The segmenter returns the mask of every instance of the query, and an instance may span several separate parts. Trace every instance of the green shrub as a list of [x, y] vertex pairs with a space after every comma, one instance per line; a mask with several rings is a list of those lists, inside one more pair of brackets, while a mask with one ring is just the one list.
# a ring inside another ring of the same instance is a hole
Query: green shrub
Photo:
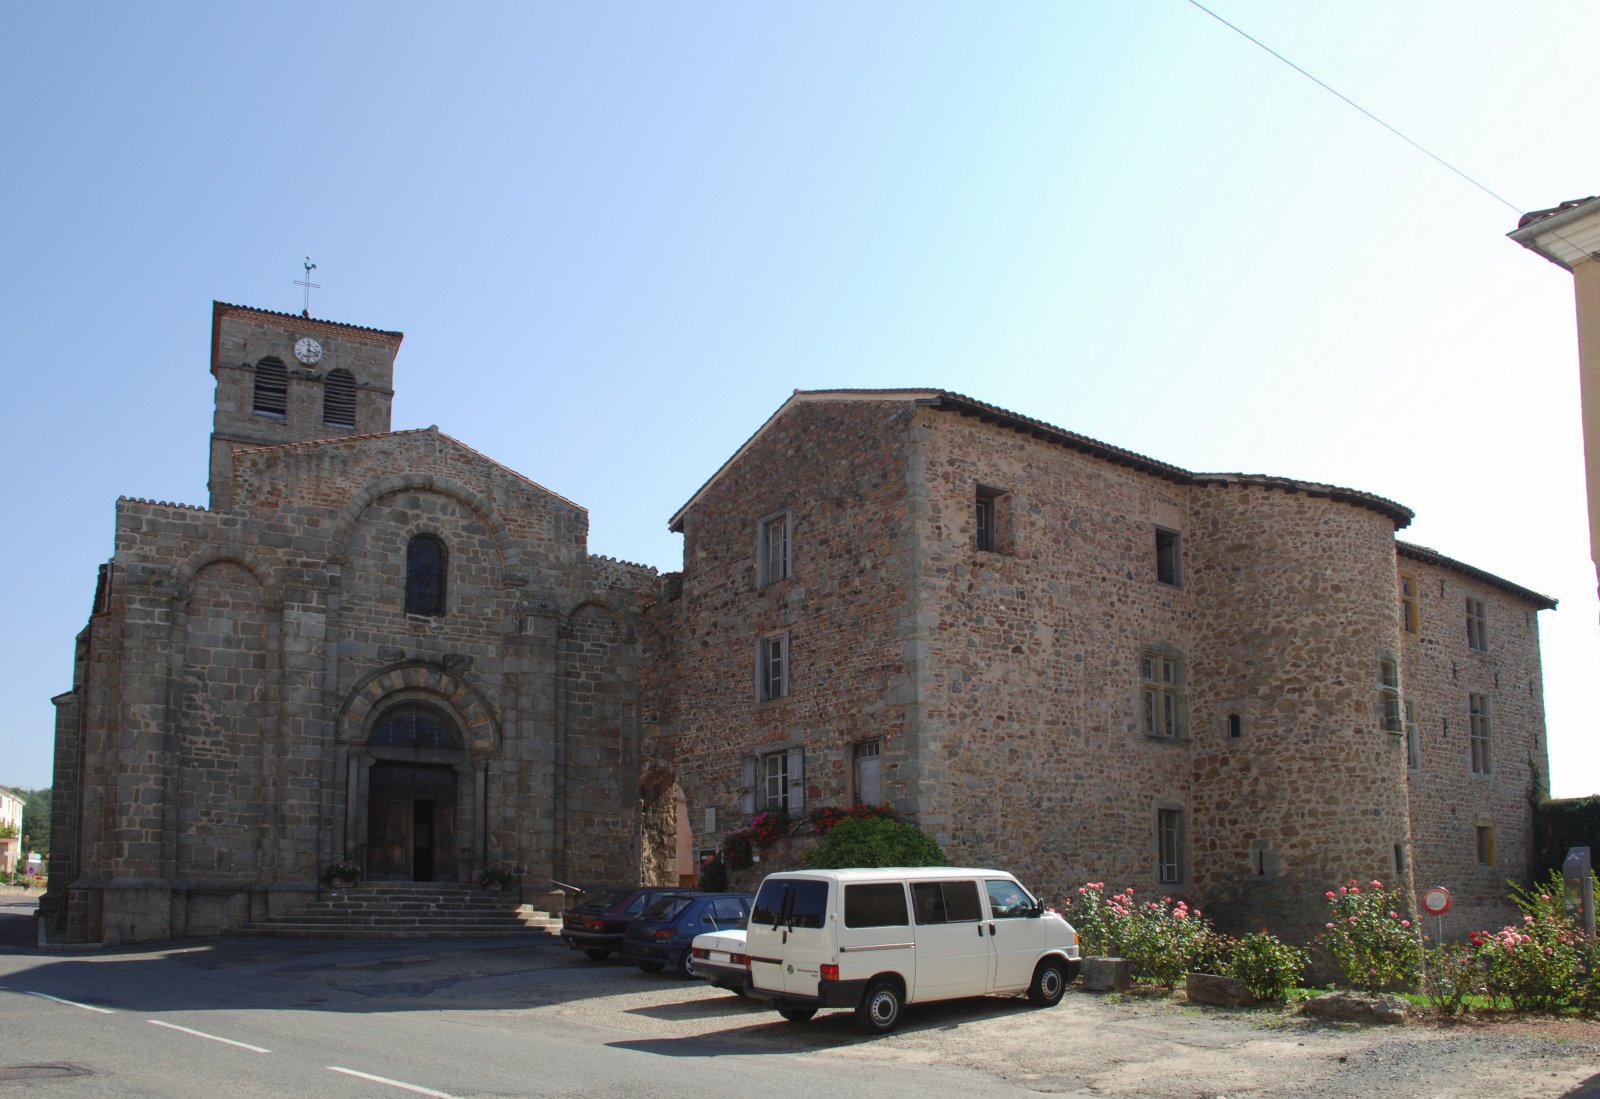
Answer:
[[1422, 971], [1422, 945], [1409, 913], [1409, 905], [1400, 889], [1385, 890], [1381, 882], [1374, 880], [1364, 887], [1353, 878], [1347, 885], [1326, 893], [1331, 916], [1318, 940], [1328, 949], [1350, 985], [1374, 993], [1389, 987], [1415, 988]]
[[1308, 953], [1301, 948], [1285, 943], [1264, 930], [1250, 933], [1230, 943], [1225, 962], [1221, 967], [1226, 975], [1243, 981], [1252, 994], [1263, 1000], [1281, 1002], [1287, 999], [1290, 990], [1298, 986], [1308, 961]]
[[1191, 910], [1185, 901], [1164, 897], [1157, 901], [1137, 901], [1132, 887], [1107, 896], [1103, 881], [1080, 886], [1064, 914], [1078, 932], [1081, 953], [1085, 955], [1110, 955], [1128, 959], [1131, 977], [1139, 981], [1172, 988], [1190, 969], [1216, 970], [1225, 940], [1212, 929], [1199, 910]]
[[1422, 992], [1428, 1004], [1444, 1015], [1456, 1015], [1464, 1010], [1467, 998], [1481, 993], [1484, 983], [1484, 974], [1478, 950], [1461, 944], [1446, 944], [1425, 949]]
[[813, 869], [832, 869], [853, 867], [920, 866], [947, 865], [947, 858], [936, 842], [915, 826], [882, 817], [850, 818], [839, 821], [806, 857], [806, 866]]
[[1523, 915], [1521, 924], [1508, 925], [1496, 933], [1474, 932], [1471, 939], [1478, 952], [1489, 994], [1506, 998], [1516, 1010], [1553, 1011], [1570, 1004], [1580, 995], [1579, 968], [1584, 948], [1583, 935], [1566, 916], [1560, 873], [1553, 873], [1547, 883], [1529, 888], [1512, 885], [1512, 899]]

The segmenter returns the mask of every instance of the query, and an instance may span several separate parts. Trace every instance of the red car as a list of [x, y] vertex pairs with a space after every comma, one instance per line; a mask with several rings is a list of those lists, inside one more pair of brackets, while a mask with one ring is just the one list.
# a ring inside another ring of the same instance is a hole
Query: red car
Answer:
[[640, 915], [649, 904], [666, 897], [677, 895], [698, 895], [701, 890], [673, 887], [603, 887], [585, 895], [581, 903], [563, 913], [563, 924], [560, 936], [571, 948], [583, 950], [590, 959], [600, 960], [621, 949], [628, 923]]

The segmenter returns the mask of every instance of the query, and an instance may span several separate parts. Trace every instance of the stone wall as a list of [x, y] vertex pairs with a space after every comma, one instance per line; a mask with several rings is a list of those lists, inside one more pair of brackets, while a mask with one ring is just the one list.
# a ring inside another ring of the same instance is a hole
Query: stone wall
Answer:
[[[1445, 918], [1445, 934], [1459, 936], [1474, 928], [1496, 929], [1517, 917], [1508, 897], [1507, 880], [1527, 881], [1533, 849], [1532, 819], [1534, 800], [1548, 793], [1548, 757], [1544, 734], [1543, 694], [1536, 605], [1436, 562], [1401, 554], [1398, 567], [1418, 580], [1420, 629], [1403, 637], [1402, 691], [1412, 706], [1418, 766], [1409, 771], [1414, 872], [1418, 888], [1441, 884], [1452, 892], [1452, 910]], [[1472, 767], [1469, 694], [1487, 697], [1490, 708], [1490, 766], [1487, 774], [1475, 774]], [[1484, 652], [1468, 645], [1466, 600], [1481, 600], [1486, 612], [1488, 647]], [[1490, 829], [1493, 850], [1488, 862], [1479, 861], [1478, 828]]]
[[[852, 745], [870, 737], [882, 741], [883, 799], [914, 815], [919, 805], [911, 773], [916, 748], [906, 740], [907, 708], [915, 700], [907, 665], [916, 659], [899, 634], [907, 608], [907, 489], [903, 470], [904, 404], [891, 401], [801, 403], [769, 424], [737, 461], [729, 464], [685, 516], [682, 596], [656, 610], [652, 629], [672, 649], [652, 690], [654, 722], [649, 756], [659, 769], [673, 773], [684, 791], [696, 850], [716, 847], [724, 835], [742, 827], [743, 766], [746, 758], [804, 745], [803, 806], [848, 805], [852, 800]], [[790, 518], [791, 576], [760, 586], [757, 569], [758, 522], [785, 513]], [[786, 636], [789, 649], [788, 696], [757, 701], [757, 643], [763, 636]], [[706, 809], [712, 809], [716, 827], [707, 829]]]

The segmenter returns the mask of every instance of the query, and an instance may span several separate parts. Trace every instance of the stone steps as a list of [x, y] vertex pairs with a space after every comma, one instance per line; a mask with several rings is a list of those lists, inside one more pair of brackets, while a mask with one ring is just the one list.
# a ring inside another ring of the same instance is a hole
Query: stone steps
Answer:
[[453, 883], [374, 882], [333, 890], [291, 912], [280, 913], [246, 924], [238, 934], [269, 937], [358, 939], [526, 937], [538, 941], [556, 940], [561, 918], [543, 909], [522, 903], [516, 889], [499, 892]]

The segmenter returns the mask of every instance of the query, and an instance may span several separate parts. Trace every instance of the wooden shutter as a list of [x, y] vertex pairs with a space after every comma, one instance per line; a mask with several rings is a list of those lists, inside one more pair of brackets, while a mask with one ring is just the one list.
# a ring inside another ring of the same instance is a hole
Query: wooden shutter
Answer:
[[748, 816], [753, 815], [755, 811], [757, 764], [757, 758], [753, 755], [746, 755], [743, 760], [741, 808], [744, 815]]

